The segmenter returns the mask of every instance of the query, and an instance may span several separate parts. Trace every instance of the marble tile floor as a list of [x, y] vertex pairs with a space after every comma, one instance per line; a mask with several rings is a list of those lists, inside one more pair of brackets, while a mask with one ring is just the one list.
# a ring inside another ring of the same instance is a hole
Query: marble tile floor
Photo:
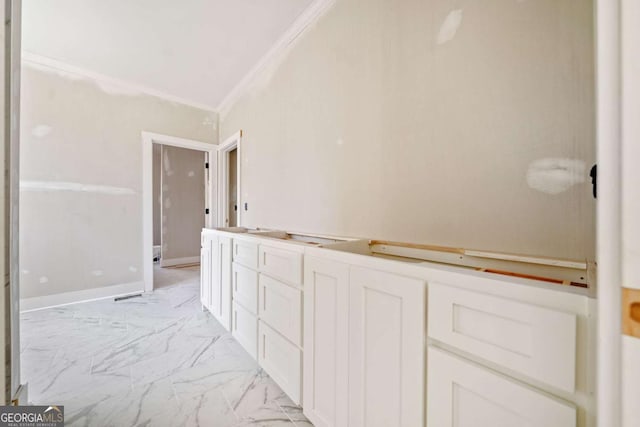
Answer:
[[156, 269], [156, 281], [164, 284], [152, 293], [123, 301], [103, 300], [25, 313], [21, 315], [21, 358], [22, 382], [28, 382], [30, 401], [35, 404], [60, 404], [65, 406], [66, 426], [124, 427], [129, 426], [211, 426], [215, 427], [274, 426], [311, 427], [301, 411], [208, 312], [202, 312], [199, 300], [199, 267], [175, 270]]

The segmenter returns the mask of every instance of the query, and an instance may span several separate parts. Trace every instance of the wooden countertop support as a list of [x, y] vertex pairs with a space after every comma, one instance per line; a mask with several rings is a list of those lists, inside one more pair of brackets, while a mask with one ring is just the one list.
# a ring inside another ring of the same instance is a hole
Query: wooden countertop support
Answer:
[[623, 334], [635, 337], [640, 339], [640, 289], [622, 288], [622, 316]]

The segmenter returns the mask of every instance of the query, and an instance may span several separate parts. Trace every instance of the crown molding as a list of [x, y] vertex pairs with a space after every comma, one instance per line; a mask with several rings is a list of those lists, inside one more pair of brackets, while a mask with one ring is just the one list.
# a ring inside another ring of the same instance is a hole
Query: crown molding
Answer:
[[175, 96], [149, 87], [132, 82], [111, 77], [94, 71], [79, 67], [45, 56], [24, 51], [22, 53], [22, 61], [23, 65], [29, 65], [38, 68], [43, 68], [60, 72], [67, 73], [84, 78], [111, 85], [122, 89], [124, 93], [128, 92], [132, 93], [138, 93], [153, 96], [171, 102], [177, 103], [215, 113], [217, 112], [214, 107], [195, 101]]
[[336, 0], [315, 0], [294, 22], [290, 28], [280, 37], [272, 47], [240, 81], [218, 105], [217, 110], [221, 119], [230, 111], [233, 106], [248, 90], [251, 85], [270, 63], [282, 54], [316, 22], [333, 6]]

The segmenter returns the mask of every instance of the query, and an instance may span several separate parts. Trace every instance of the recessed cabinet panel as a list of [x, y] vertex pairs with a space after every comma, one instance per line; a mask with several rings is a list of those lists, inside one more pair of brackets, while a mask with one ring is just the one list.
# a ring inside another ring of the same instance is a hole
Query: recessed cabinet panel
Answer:
[[233, 239], [233, 261], [240, 264], [250, 268], [257, 269], [258, 265], [258, 243], [248, 241]]
[[420, 426], [424, 424], [424, 399], [425, 283], [421, 280], [358, 267], [350, 267], [349, 334], [349, 427], [387, 427]]
[[430, 337], [490, 361], [571, 393], [575, 390], [576, 352], [576, 315], [540, 307], [430, 282], [429, 287], [428, 333]]
[[201, 301], [204, 307], [211, 312], [213, 311], [212, 303], [214, 258], [217, 247], [218, 237], [207, 233], [202, 233], [201, 238], [201, 278], [200, 287]]
[[211, 291], [211, 253], [209, 249], [202, 247], [201, 250], [201, 275], [200, 290], [201, 304], [210, 311], [211, 299], [210, 295]]
[[298, 346], [302, 346], [302, 290], [285, 284], [279, 281], [260, 273], [259, 278], [259, 318]]
[[301, 404], [302, 376], [302, 351], [263, 322], [259, 321], [259, 338], [258, 361], [261, 366], [293, 401], [297, 405]]
[[259, 252], [259, 270], [272, 276], [283, 280], [293, 284], [298, 285], [302, 283], [302, 274], [303, 254], [287, 250], [266, 245], [260, 245]]
[[238, 264], [234, 262], [232, 267], [233, 273], [233, 300], [255, 315], [257, 315], [258, 311], [258, 273], [255, 271]]
[[576, 410], [573, 405], [542, 393], [532, 388], [436, 348], [430, 347], [428, 351], [428, 375], [427, 406], [428, 410], [427, 425], [442, 427], [476, 427], [480, 426], [501, 427], [528, 426], [561, 427], [576, 427]]
[[213, 265], [212, 274], [212, 312], [215, 318], [228, 330], [230, 330], [231, 324], [232, 274], [232, 265], [231, 261], [232, 253], [232, 242], [229, 237], [219, 236], [216, 243], [216, 248], [214, 256], [212, 260]]
[[258, 321], [256, 316], [251, 313], [238, 304], [234, 303], [232, 310], [232, 335], [253, 358], [257, 358]]
[[349, 343], [348, 339], [349, 265], [338, 262], [309, 256], [305, 256], [304, 303], [304, 343], [303, 410], [306, 417], [317, 427], [339, 427], [348, 425], [348, 360]]

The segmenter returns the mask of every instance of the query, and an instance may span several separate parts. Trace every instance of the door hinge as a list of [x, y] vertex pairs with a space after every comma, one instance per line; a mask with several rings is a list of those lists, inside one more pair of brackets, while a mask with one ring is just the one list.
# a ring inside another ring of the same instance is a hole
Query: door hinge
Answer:
[[205, 169], [209, 169], [209, 163], [207, 162], [205, 162]]
[[206, 208], [205, 210], [205, 214], [207, 214], [207, 216], [210, 212], [209, 208]]

